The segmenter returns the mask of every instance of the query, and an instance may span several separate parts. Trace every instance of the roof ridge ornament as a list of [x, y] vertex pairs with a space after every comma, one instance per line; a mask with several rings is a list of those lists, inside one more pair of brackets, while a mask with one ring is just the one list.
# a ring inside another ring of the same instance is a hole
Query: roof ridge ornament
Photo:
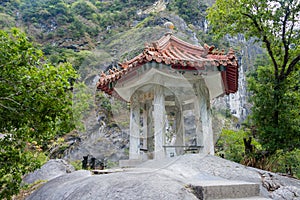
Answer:
[[164, 23], [165, 28], [171, 32], [172, 34], [172, 30], [173, 31], [175, 27], [173, 23], [169, 21]]
[[234, 49], [230, 47], [228, 52], [227, 55], [228, 59], [233, 60], [235, 60], [236, 56], [235, 55], [235, 50]]
[[208, 44], [204, 43], [204, 48], [207, 52], [209, 54], [213, 54], [213, 49], [214, 51], [215, 47], [214, 45], [209, 46]]

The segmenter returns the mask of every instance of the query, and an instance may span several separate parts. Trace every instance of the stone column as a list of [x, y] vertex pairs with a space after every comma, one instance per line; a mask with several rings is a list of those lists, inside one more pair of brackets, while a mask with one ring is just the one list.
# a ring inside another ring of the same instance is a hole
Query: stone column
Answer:
[[[175, 98], [176, 116], [176, 139], [175, 146], [184, 146], [185, 135], [184, 130], [184, 122], [182, 108], [177, 98]], [[181, 155], [184, 154], [184, 149], [182, 147], [178, 147], [177, 149], [176, 147], [176, 153], [177, 155]]]
[[[199, 98], [201, 98], [199, 94], [197, 96], [197, 93], [194, 99], [194, 111], [195, 117], [196, 133], [196, 140], [197, 146], [203, 146], [203, 136], [202, 123], [200, 115], [201, 111], [200, 110], [200, 103], [201, 99]], [[200, 151], [201, 153], [201, 150]]]
[[150, 158], [153, 158], [154, 146], [154, 138], [153, 121], [153, 100], [148, 100], [150, 101], [147, 101], [148, 108], [147, 109], [147, 146], [148, 152], [150, 156]]
[[134, 93], [132, 97], [131, 98], [131, 104], [130, 123], [130, 140], [129, 155], [129, 159], [139, 159], [140, 155], [140, 112], [140, 106], [138, 98], [138, 94]]
[[204, 81], [196, 85], [196, 94], [198, 97], [199, 106], [200, 110], [200, 114], [202, 125], [202, 132], [203, 132], [202, 141], [203, 149], [199, 152], [206, 154], [214, 155], [214, 147], [213, 136], [212, 123], [211, 114], [210, 103], [209, 92], [204, 82]]
[[202, 118], [203, 136], [203, 146], [204, 144], [203, 152], [206, 154], [214, 155], [214, 150], [213, 133], [212, 126], [211, 111], [209, 107], [210, 106], [206, 104], [208, 103], [204, 103], [202, 106], [201, 110], [202, 114], [201, 116]]
[[154, 88], [154, 98], [153, 103], [154, 109], [153, 113], [154, 127], [154, 159], [158, 159], [166, 157], [165, 156], [165, 152], [163, 146], [165, 142], [164, 143], [165, 133], [165, 104], [163, 87], [158, 85], [157, 84]]
[[143, 125], [142, 129], [143, 137], [143, 149], [147, 149], [148, 147], [147, 142], [148, 132], [147, 134], [148, 130], [148, 106], [146, 101], [145, 103], [143, 113]]

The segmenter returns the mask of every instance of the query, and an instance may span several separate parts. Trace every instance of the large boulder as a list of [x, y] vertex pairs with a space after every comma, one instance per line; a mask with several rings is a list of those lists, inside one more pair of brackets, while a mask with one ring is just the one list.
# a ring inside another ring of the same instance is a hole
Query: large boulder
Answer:
[[[300, 180], [283, 177], [273, 173], [248, 167], [220, 158], [214, 156], [195, 154], [188, 154], [186, 155], [158, 160], [150, 160], [133, 168], [125, 168], [118, 170], [114, 173], [101, 175], [93, 175], [88, 171], [78, 171], [58, 177], [49, 181], [37, 190], [31, 194], [28, 200], [40, 200], [45, 199], [49, 200], [82, 199], [156, 199], [179, 199], [190, 200], [199, 199], [204, 193], [200, 195], [202, 185], [209, 187], [210, 182], [220, 186], [210, 192], [221, 191], [224, 183], [227, 188], [238, 193], [242, 193], [237, 188], [243, 184], [247, 186], [244, 190], [246, 194], [249, 190], [248, 187], [256, 186], [257, 190], [256, 195], [273, 199], [294, 200], [299, 199]], [[230, 189], [230, 184], [237, 184], [232, 187]]]
[[107, 175], [92, 175], [86, 171], [79, 171], [59, 177], [50, 181], [43, 186], [29, 197], [28, 200], [46, 199], [49, 200], [70, 199], [75, 200], [112, 199], [196, 199], [192, 194], [182, 187], [181, 183], [159, 173], [132, 172], [120, 173], [115, 173]]
[[74, 167], [66, 162], [65, 160], [59, 159], [51, 159], [46, 163], [39, 169], [33, 172], [28, 174], [24, 177], [23, 181], [28, 184], [31, 184], [35, 182], [40, 180], [43, 181], [47, 181], [55, 178], [59, 176], [64, 175], [71, 172], [75, 171]]

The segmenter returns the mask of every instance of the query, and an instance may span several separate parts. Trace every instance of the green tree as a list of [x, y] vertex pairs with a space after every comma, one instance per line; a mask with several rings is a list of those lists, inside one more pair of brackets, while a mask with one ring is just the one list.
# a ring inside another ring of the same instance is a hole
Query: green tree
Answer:
[[294, 101], [292, 96], [300, 90], [294, 92], [295, 86], [294, 81], [300, 69], [299, 65], [300, 55], [300, 23], [299, 19], [300, 15], [300, 3], [296, 0], [258, 0], [217, 0], [215, 4], [208, 10], [208, 18], [213, 31], [219, 37], [226, 35], [226, 34], [235, 35], [242, 32], [247, 38], [254, 37], [260, 41], [267, 52], [270, 60], [270, 67], [265, 66], [266, 69], [259, 69], [258, 75], [261, 75], [259, 80], [263, 81], [261, 87], [257, 84], [257, 89], [253, 90], [253, 95], [257, 98], [254, 102], [254, 111], [260, 110], [259, 115], [255, 114], [253, 120], [254, 124], [257, 128], [263, 146], [271, 153], [275, 153], [277, 149], [282, 149], [290, 151], [300, 146], [299, 139], [292, 138], [299, 138], [300, 134], [299, 129], [299, 108], [295, 107], [291, 110], [285, 110], [294, 107], [289, 104]]
[[191, 24], [198, 25], [203, 25], [197, 23], [204, 21], [205, 17], [205, 10], [207, 9], [207, 5], [205, 5], [202, 1], [194, 0], [175, 0], [171, 2], [170, 3], [169, 8], [170, 10], [174, 10], [187, 22]]
[[[278, 149], [282, 149], [286, 151], [292, 151], [292, 150], [300, 147], [300, 143], [299, 139], [300, 135], [300, 126], [299, 128], [300, 120], [299, 112], [300, 106], [300, 92], [299, 88], [300, 84], [300, 76], [299, 72], [295, 71], [285, 80], [284, 84], [281, 84], [280, 90], [274, 90], [274, 69], [268, 65], [259, 66], [254, 74], [248, 78], [248, 85], [249, 89], [253, 94], [250, 99], [254, 105], [252, 109], [252, 115], [251, 117], [259, 133], [260, 140], [264, 147], [272, 153]], [[274, 126], [274, 114], [278, 109], [280, 112], [278, 118], [278, 125]], [[279, 102], [274, 100], [275, 91], [280, 97]]]
[[22, 175], [37, 168], [41, 163], [39, 158], [40, 152], [47, 150], [48, 141], [58, 135], [62, 135], [71, 131], [74, 127], [72, 111], [72, 99], [71, 82], [76, 76], [75, 71], [70, 64], [62, 64], [58, 66], [53, 66], [45, 62], [41, 51], [36, 48], [28, 40], [25, 34], [16, 29], [12, 29], [11, 32], [0, 31], [0, 126], [0, 199], [5, 198], [11, 199], [11, 195], [18, 193]]
[[71, 9], [75, 14], [80, 15], [88, 19], [92, 19], [92, 14], [96, 13], [97, 11], [97, 7], [93, 5], [90, 1], [77, 1], [72, 4]]
[[[244, 138], [248, 139], [251, 134], [245, 131], [239, 130], [241, 131], [236, 131], [224, 129], [221, 134], [220, 137], [217, 142], [217, 145], [219, 148], [216, 153], [220, 155], [221, 154], [223, 154], [226, 159], [234, 161], [240, 163], [246, 158], [247, 154], [245, 151]], [[257, 141], [253, 139], [252, 142], [253, 147], [254, 146], [255, 150], [260, 150], [261, 146]]]

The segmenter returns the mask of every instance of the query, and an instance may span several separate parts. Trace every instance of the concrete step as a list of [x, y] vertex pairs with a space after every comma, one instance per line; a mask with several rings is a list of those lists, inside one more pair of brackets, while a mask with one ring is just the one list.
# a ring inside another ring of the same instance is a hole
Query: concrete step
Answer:
[[144, 162], [143, 160], [139, 159], [132, 159], [128, 160], [119, 160], [119, 167], [135, 167], [140, 164]]
[[194, 194], [200, 199], [207, 200], [220, 199], [249, 198], [258, 197], [260, 192], [259, 185], [260, 184], [239, 181], [219, 180], [208, 180], [206, 181], [199, 181], [191, 183], [190, 186], [193, 190]]
[[110, 174], [111, 173], [123, 172], [125, 170], [123, 169], [104, 169], [102, 170], [91, 170], [93, 175]]
[[258, 196], [254, 196], [256, 197], [252, 197], [240, 198], [233, 198], [219, 199], [217, 200], [272, 200], [270, 198], [266, 198]]

